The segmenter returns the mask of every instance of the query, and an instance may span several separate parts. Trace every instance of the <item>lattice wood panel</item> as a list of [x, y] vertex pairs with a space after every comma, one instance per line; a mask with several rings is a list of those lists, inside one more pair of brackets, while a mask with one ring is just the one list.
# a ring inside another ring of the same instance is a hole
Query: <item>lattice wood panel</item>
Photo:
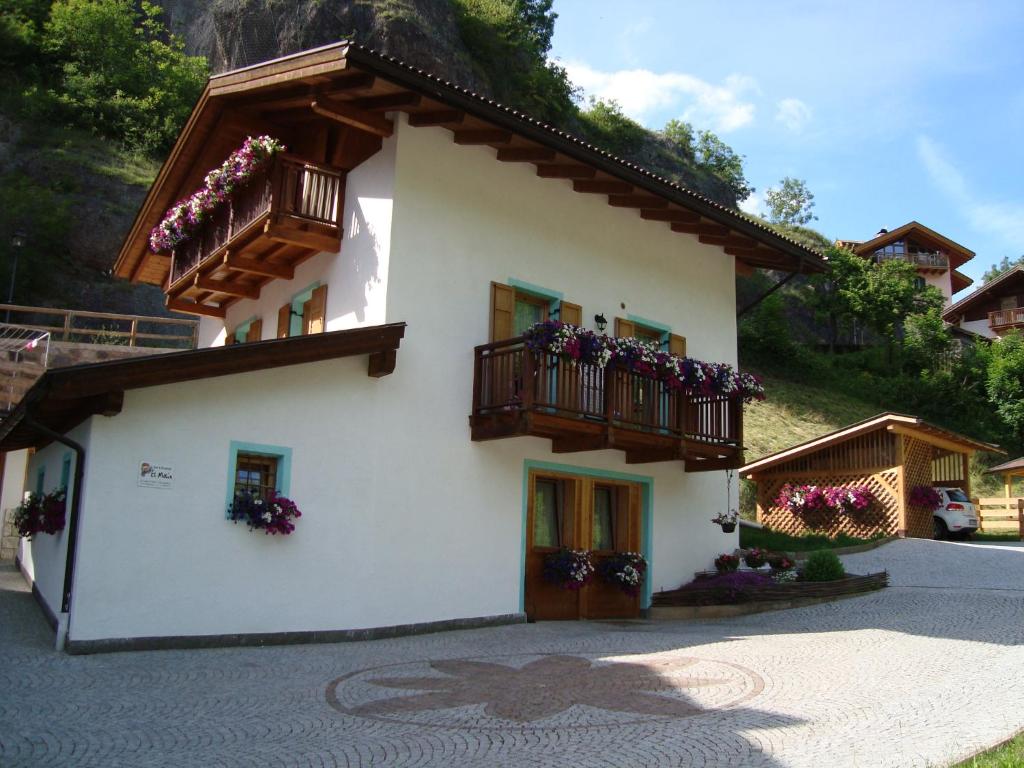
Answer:
[[[913, 487], [920, 485], [932, 486], [932, 476], [932, 464], [935, 457], [935, 448], [926, 442], [904, 435], [903, 444], [904, 488], [908, 499]], [[906, 535], [910, 537], [929, 538], [933, 537], [933, 511], [926, 507], [911, 506], [908, 502], [906, 509]]]
[[[833, 537], [840, 533], [860, 537], [868, 537], [874, 534], [896, 535], [900, 516], [900, 502], [897, 467], [869, 475], [841, 474], [824, 474], [812, 477], [772, 476], [761, 477], [758, 481], [759, 522], [775, 530], [795, 535], [811, 532], [819, 532]], [[880, 503], [875, 510], [852, 517], [840, 514], [832, 515], [818, 519], [805, 519], [773, 504], [780, 490], [788, 481], [811, 485], [844, 487], [867, 485]]]

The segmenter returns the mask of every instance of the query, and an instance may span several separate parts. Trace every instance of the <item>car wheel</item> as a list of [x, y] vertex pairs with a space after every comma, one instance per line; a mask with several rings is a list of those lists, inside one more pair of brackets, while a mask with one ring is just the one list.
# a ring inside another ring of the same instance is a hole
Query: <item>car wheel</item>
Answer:
[[941, 540], [948, 538], [948, 528], [944, 520], [938, 517], [933, 517], [934, 522], [933, 526], [934, 534], [934, 539]]

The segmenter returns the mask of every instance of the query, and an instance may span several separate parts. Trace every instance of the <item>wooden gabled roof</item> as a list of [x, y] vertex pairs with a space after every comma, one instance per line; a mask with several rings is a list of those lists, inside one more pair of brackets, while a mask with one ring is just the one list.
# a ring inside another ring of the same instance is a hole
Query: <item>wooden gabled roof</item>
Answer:
[[[911, 221], [895, 229], [884, 232], [867, 241], [856, 241], [846, 240], [836, 241], [839, 246], [848, 248], [859, 255], [868, 255], [880, 248], [911, 235], [917, 240], [933, 246], [947, 253], [950, 257], [950, 266], [954, 268], [959, 267], [976, 256], [974, 252], [916, 221]], [[967, 276], [962, 275], [963, 279], [970, 280]]]
[[984, 284], [967, 296], [946, 308], [941, 315], [948, 322], [957, 322], [974, 305], [994, 296], [998, 297], [1002, 292], [1006, 291], [1008, 295], [1024, 289], [1024, 265], [1018, 265], [1008, 270], [997, 277]]
[[1003, 473], [1017, 475], [1024, 475], [1024, 457], [1021, 457], [992, 467], [986, 470], [986, 474], [999, 474]]
[[770, 455], [746, 465], [739, 470], [741, 476], [749, 478], [786, 462], [823, 450], [865, 434], [881, 429], [897, 433], [909, 434], [933, 445], [963, 452], [985, 451], [1004, 453], [997, 445], [977, 440], [931, 424], [917, 417], [890, 412], [886, 412], [873, 417]]
[[169, 269], [169, 257], [148, 252], [147, 235], [176, 200], [192, 192], [208, 169], [216, 165], [251, 132], [270, 132], [291, 146], [309, 139], [317, 125], [344, 123], [361, 135], [377, 138], [390, 134], [393, 126], [386, 113], [405, 111], [412, 126], [440, 126], [451, 130], [456, 144], [493, 146], [498, 161], [533, 163], [539, 177], [568, 180], [574, 192], [606, 196], [611, 206], [633, 208], [653, 226], [669, 226], [675, 232], [697, 236], [703, 243], [720, 246], [744, 265], [787, 271], [820, 272], [826, 268], [822, 255], [739, 213], [551, 126], [401, 62], [354, 43], [342, 42], [211, 77], [151, 188], [119, 253], [114, 274], [136, 281], [163, 284]]
[[72, 429], [90, 416], [100, 414], [111, 416], [121, 412], [124, 391], [359, 355], [369, 355], [368, 374], [374, 377], [388, 375], [395, 368], [397, 352], [406, 327], [405, 322], [178, 352], [49, 369], [39, 378], [10, 414], [0, 420], [0, 452], [47, 445], [51, 439], [33, 425], [39, 425], [62, 434]]

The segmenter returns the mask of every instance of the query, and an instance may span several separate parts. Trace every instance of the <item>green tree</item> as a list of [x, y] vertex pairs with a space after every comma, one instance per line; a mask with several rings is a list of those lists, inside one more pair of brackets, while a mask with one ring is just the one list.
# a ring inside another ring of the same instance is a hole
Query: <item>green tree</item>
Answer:
[[205, 58], [185, 55], [182, 41], [168, 33], [159, 19], [161, 9], [145, 0], [138, 7], [130, 0], [58, 0], [53, 4], [43, 32], [42, 47], [57, 74], [55, 86], [49, 92], [51, 103], [65, 119], [103, 136], [124, 142], [127, 146], [151, 151], [168, 149], [202, 88], [208, 73]]
[[587, 139], [615, 154], [622, 154], [643, 141], [646, 131], [642, 126], [625, 115], [616, 101], [592, 99], [588, 110], [580, 113]]
[[842, 332], [848, 330], [861, 311], [861, 297], [867, 289], [869, 262], [850, 251], [836, 246], [830, 246], [825, 253], [828, 265], [828, 271], [811, 279], [812, 292], [808, 303], [819, 320], [825, 323], [829, 350], [833, 352]]
[[786, 176], [780, 183], [780, 188], [769, 188], [765, 193], [765, 202], [769, 211], [769, 220], [774, 224], [779, 224], [789, 226], [802, 226], [818, 218], [811, 212], [815, 205], [813, 193], [808, 189], [805, 181]]
[[940, 308], [932, 307], [923, 312], [909, 315], [904, 322], [904, 351], [909, 365], [918, 371], [928, 370], [933, 371], [946, 367], [947, 358], [954, 345], [952, 335], [942, 318]]
[[943, 307], [943, 295], [933, 286], [918, 288], [915, 279], [917, 275], [916, 268], [908, 262], [897, 260], [886, 260], [871, 265], [867, 272], [867, 280], [862, 293], [854, 298], [854, 311], [877, 333], [890, 341], [894, 339], [897, 329], [909, 315]]
[[1009, 257], [1004, 256], [1001, 261], [995, 264], [984, 273], [982, 279], [983, 283], [987, 283], [1016, 266], [1024, 265], [1024, 254], [1019, 257], [1011, 260]]
[[743, 201], [755, 190], [744, 176], [743, 163], [743, 156], [738, 154], [713, 133], [707, 130], [703, 130], [698, 135], [695, 147], [695, 155], [698, 163], [706, 168], [725, 182], [735, 194], [737, 200]]
[[666, 124], [662, 132], [666, 139], [672, 144], [674, 149], [680, 154], [691, 161], [695, 159], [694, 139], [695, 135], [693, 127], [689, 122], [673, 119]]
[[1024, 337], [1018, 332], [1013, 332], [992, 345], [986, 380], [986, 388], [989, 400], [999, 416], [1019, 441], [1024, 439]]

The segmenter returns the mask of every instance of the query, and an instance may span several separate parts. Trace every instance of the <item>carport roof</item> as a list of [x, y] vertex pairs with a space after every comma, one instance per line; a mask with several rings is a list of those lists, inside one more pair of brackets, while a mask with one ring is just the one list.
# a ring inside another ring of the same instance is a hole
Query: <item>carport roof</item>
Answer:
[[907, 433], [932, 444], [967, 453], [979, 450], [991, 452], [1005, 453], [998, 445], [977, 440], [931, 424], [915, 416], [886, 412], [768, 456], [746, 465], [739, 470], [741, 476], [748, 477], [783, 463], [881, 428], [897, 433]]
[[986, 473], [993, 474], [1000, 474], [1004, 473], [1015, 474], [1020, 474], [1024, 475], [1024, 457], [1018, 458], [993, 467], [987, 470]]

